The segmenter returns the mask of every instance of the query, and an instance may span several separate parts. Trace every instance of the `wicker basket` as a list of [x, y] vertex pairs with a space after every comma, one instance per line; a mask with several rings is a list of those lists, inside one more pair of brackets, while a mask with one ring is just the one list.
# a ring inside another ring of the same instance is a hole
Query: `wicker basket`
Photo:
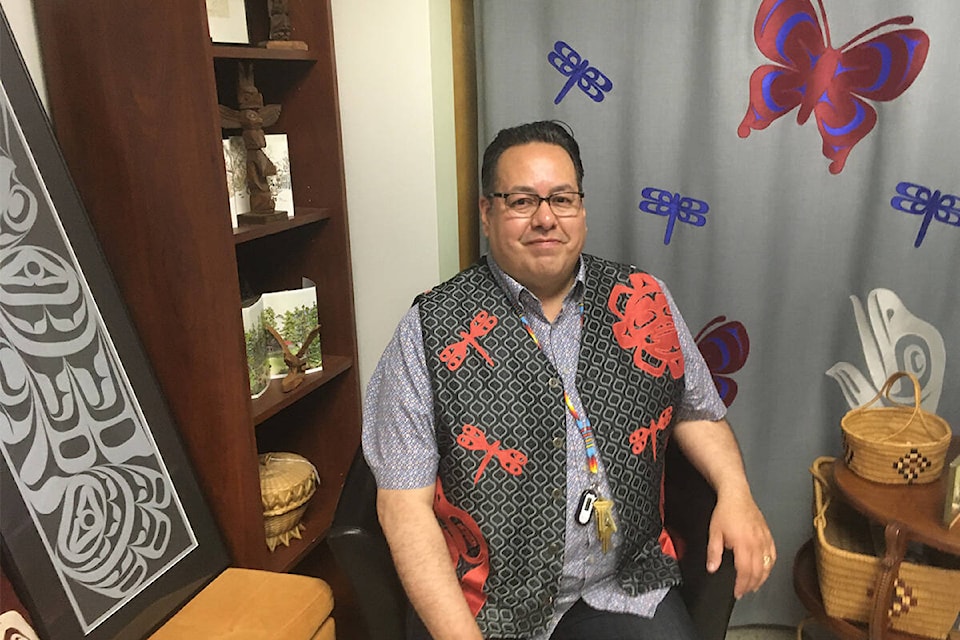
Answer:
[[287, 546], [292, 538], [300, 539], [302, 528], [301, 519], [307, 508], [307, 503], [315, 492], [319, 484], [319, 478], [315, 467], [304, 457], [291, 453], [268, 453], [260, 455], [260, 480], [266, 542], [268, 547], [272, 552], [279, 543]]
[[[911, 373], [897, 372], [890, 376], [876, 396], [864, 405], [848, 412], [841, 420], [846, 454], [845, 461], [851, 470], [866, 479], [886, 484], [921, 484], [936, 481], [942, 472], [952, 433], [950, 426], [940, 417], [921, 408], [919, 383]], [[897, 403], [890, 398], [890, 390], [900, 377], [907, 377], [912, 381], [914, 390], [914, 404], [910, 406]], [[870, 408], [873, 403], [885, 396], [894, 406]]]
[[[816, 530], [815, 549], [820, 588], [825, 610], [829, 616], [864, 623], [869, 621], [875, 589], [882, 570], [881, 559], [874, 554], [875, 546], [869, 520], [841, 500], [832, 500], [831, 488], [822, 471], [823, 466], [835, 462], [833, 457], [820, 457], [812, 464], [811, 471], [814, 477], [814, 526]], [[960, 606], [960, 571], [904, 561], [900, 565], [888, 614], [893, 630], [934, 638], [946, 638], [956, 620]]]

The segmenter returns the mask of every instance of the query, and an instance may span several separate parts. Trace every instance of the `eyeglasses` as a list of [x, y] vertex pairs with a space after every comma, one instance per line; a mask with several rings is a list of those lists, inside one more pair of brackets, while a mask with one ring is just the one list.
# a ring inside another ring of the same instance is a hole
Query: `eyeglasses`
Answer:
[[530, 218], [539, 208], [542, 202], [546, 202], [555, 216], [559, 218], [574, 217], [581, 211], [584, 192], [562, 192], [554, 193], [544, 197], [535, 193], [519, 192], [513, 193], [491, 193], [486, 197], [498, 197], [503, 199], [506, 205], [508, 216], [512, 218]]

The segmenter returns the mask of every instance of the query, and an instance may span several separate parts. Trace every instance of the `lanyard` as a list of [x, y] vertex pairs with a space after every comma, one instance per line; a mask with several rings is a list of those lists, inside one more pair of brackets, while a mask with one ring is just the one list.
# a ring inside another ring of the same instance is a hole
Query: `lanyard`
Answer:
[[[595, 487], [586, 489], [581, 496], [575, 517], [578, 524], [585, 525], [593, 518], [595, 519], [598, 539], [603, 553], [607, 553], [612, 547], [612, 534], [618, 530], [612, 514], [613, 500], [601, 498]], [[595, 441], [589, 419], [585, 416], [581, 417], [574, 407], [569, 395], [564, 389], [564, 400], [566, 408], [574, 419], [584, 442], [589, 471], [595, 478], [598, 473], [598, 458]], [[542, 350], [540, 343], [527, 319], [518, 305], [518, 311], [522, 324], [535, 344]], [[582, 298], [579, 304], [579, 313], [581, 328], [584, 323], [584, 307]]]
[[[595, 440], [588, 416], [581, 416], [574, 406], [566, 390], [564, 390], [564, 403], [574, 420], [583, 439], [585, 447], [587, 462], [590, 473], [598, 474], [598, 457]], [[520, 321], [536, 346], [542, 350], [540, 343], [533, 329], [524, 314], [520, 311]], [[584, 308], [582, 299], [579, 304], [579, 313], [581, 328], [584, 322]]]

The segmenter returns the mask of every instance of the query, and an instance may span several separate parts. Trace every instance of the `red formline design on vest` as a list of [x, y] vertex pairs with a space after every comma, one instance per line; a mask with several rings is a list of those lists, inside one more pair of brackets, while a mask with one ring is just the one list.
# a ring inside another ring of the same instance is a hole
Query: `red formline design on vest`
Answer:
[[[630, 285], [620, 284], [613, 287], [608, 302], [608, 310], [620, 319], [614, 323], [612, 329], [618, 345], [625, 350], [633, 350], [633, 360], [636, 367], [660, 379], [668, 369], [674, 379], [680, 378], [684, 372], [684, 361], [668, 300], [652, 277], [643, 273], [630, 274]], [[628, 297], [621, 307], [620, 300], [623, 295]]]
[[456, 507], [446, 499], [440, 479], [438, 477], [435, 492], [434, 510], [440, 524], [453, 563], [456, 567], [461, 559], [469, 568], [460, 579], [461, 587], [472, 614], [476, 616], [488, 599], [484, 592], [484, 587], [490, 572], [489, 549], [477, 523], [468, 513]]

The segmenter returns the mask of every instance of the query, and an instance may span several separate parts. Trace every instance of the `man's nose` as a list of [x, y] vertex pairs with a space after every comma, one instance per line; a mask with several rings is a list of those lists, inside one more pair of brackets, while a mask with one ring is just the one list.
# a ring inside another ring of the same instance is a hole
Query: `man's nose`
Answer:
[[531, 217], [531, 226], [542, 228], [551, 228], [556, 225], [556, 218], [546, 199], [541, 199], [537, 207]]

